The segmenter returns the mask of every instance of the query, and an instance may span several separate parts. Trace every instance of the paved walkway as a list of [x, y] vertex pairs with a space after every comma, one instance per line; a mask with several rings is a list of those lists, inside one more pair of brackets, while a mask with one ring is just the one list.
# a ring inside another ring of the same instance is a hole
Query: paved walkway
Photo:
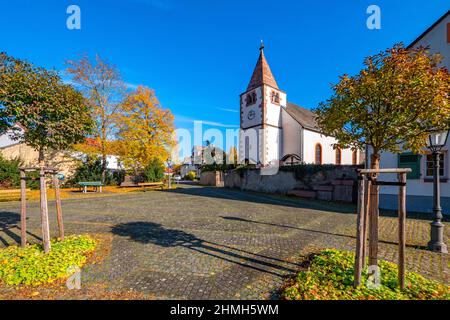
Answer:
[[[130, 289], [162, 299], [259, 299], [276, 297], [276, 291], [286, 278], [298, 270], [301, 255], [315, 248], [342, 248], [352, 250], [354, 246], [355, 218], [353, 206], [310, 201], [223, 189], [189, 186], [184, 186], [176, 190], [126, 194], [80, 200], [63, 200], [63, 207], [67, 234], [91, 233], [111, 235], [112, 243], [109, 255], [102, 264], [85, 267], [83, 275], [83, 284], [105, 282], [110, 289]], [[407, 225], [408, 243], [407, 256], [408, 268], [448, 283], [448, 256], [431, 253], [423, 249], [427, 241], [429, 226], [427, 220], [409, 219]], [[20, 231], [16, 226], [19, 220], [19, 203], [0, 203], [0, 247], [20, 242]], [[396, 261], [396, 218], [382, 217], [381, 222], [382, 229], [380, 251], [383, 258]], [[40, 233], [38, 203], [29, 204], [30, 218], [29, 222], [30, 240], [38, 241]], [[52, 233], [56, 236], [56, 218], [52, 217]], [[50, 204], [50, 211], [54, 214], [54, 205]], [[447, 240], [450, 233], [447, 226], [446, 232]]]

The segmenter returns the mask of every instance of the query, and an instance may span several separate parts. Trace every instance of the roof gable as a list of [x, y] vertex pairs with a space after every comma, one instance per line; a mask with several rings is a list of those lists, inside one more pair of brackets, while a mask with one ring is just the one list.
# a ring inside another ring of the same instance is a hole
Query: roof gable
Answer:
[[292, 103], [288, 102], [287, 101], [286, 109], [285, 109], [288, 114], [303, 127], [314, 131], [319, 131], [319, 128], [315, 119], [316, 117], [315, 113], [310, 110], [304, 108]]
[[450, 15], [450, 10], [449, 10], [433, 24], [427, 29], [417, 38], [406, 48], [412, 48], [430, 32], [443, 21], [446, 17]]

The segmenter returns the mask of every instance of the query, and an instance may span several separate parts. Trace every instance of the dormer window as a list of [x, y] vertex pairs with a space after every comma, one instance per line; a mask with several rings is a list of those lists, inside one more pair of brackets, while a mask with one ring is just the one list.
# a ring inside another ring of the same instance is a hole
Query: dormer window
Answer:
[[249, 106], [255, 104], [257, 100], [257, 97], [256, 92], [252, 91], [254, 92], [249, 93], [246, 97], [246, 106]]
[[271, 96], [272, 103], [280, 104], [280, 96], [278, 92], [274, 91], [272, 91]]

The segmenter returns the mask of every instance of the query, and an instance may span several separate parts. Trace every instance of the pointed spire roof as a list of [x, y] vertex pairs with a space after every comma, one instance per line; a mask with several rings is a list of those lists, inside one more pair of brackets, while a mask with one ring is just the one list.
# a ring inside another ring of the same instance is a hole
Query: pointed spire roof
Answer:
[[268, 85], [277, 89], [278, 89], [277, 83], [272, 73], [264, 54], [264, 45], [261, 40], [260, 54], [259, 58], [255, 67], [252, 77], [248, 86], [247, 91], [254, 89], [264, 84]]

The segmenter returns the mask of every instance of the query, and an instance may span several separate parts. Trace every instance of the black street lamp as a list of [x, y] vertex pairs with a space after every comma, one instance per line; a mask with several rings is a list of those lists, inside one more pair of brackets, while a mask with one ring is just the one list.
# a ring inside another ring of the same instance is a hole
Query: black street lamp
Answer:
[[431, 239], [428, 245], [429, 249], [434, 252], [444, 253], [448, 252], [446, 244], [444, 243], [443, 232], [444, 226], [442, 222], [443, 216], [440, 201], [440, 157], [442, 148], [446, 145], [449, 134], [449, 130], [444, 132], [434, 132], [430, 133], [427, 142], [427, 146], [431, 151], [433, 158], [434, 193], [434, 208], [433, 206], [434, 219], [431, 225]]

